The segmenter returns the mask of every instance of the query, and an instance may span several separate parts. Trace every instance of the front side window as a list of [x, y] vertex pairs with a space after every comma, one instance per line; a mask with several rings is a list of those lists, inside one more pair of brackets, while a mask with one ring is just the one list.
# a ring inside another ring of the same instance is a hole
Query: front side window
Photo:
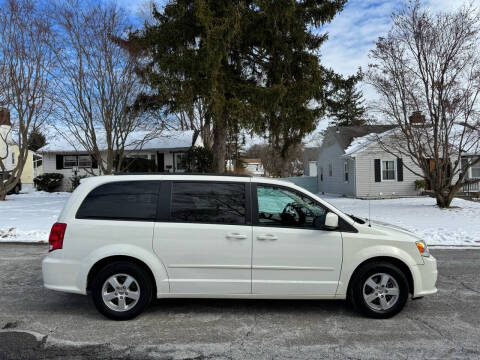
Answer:
[[262, 226], [289, 227], [295, 227], [311, 229], [316, 229], [321, 228], [325, 221], [327, 210], [320, 204], [298, 192], [284, 188], [271, 186], [257, 185], [258, 212], [257, 225]]
[[382, 161], [382, 180], [394, 180], [395, 178], [395, 161], [391, 160], [387, 160], [389, 161]]
[[75, 155], [67, 155], [63, 157], [64, 164], [63, 165], [64, 168], [71, 168], [75, 166], [78, 166], [77, 160], [77, 156]]
[[126, 220], [154, 221], [156, 217], [157, 199], [159, 186], [159, 182], [155, 181], [127, 181], [123, 182], [114, 182], [101, 185], [90, 192], [85, 199], [77, 212], [76, 217], [80, 219], [93, 219]]
[[186, 182], [178, 182], [173, 184], [172, 192], [171, 215], [171, 220], [178, 222], [208, 223], [240, 225], [246, 224], [246, 201], [245, 184], [241, 183]]
[[90, 155], [79, 155], [78, 158], [78, 166], [81, 168], [91, 168], [92, 166], [92, 159]]

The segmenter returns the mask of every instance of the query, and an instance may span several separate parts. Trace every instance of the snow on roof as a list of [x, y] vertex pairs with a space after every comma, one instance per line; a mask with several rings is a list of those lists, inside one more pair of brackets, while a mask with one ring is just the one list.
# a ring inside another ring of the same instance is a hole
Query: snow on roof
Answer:
[[369, 146], [370, 145], [377, 142], [379, 138], [380, 138], [388, 134], [388, 133], [392, 132], [393, 129], [391, 129], [379, 134], [377, 133], [370, 133], [364, 136], [360, 137], [354, 138], [350, 144], [345, 150], [345, 155], [349, 155], [350, 156], [358, 152], [363, 150]]
[[[187, 130], [185, 131], [163, 131], [153, 137], [148, 131], [136, 131], [131, 133], [128, 137], [125, 150], [141, 150], [164, 149], [169, 149], [188, 148], [193, 145], [194, 130]], [[39, 153], [52, 152], [73, 152], [86, 151], [85, 147], [72, 135], [58, 133], [50, 138], [47, 145], [38, 150]], [[97, 135], [97, 142], [101, 150], [105, 150], [106, 146], [105, 135]]]

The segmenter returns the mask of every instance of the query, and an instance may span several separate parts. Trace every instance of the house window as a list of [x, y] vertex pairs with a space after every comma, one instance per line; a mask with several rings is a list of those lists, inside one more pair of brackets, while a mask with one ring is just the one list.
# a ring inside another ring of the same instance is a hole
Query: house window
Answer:
[[92, 159], [90, 155], [79, 155], [78, 158], [78, 166], [81, 168], [88, 168], [92, 167]]
[[344, 163], [344, 180], [345, 182], [349, 182], [349, 168], [348, 163], [346, 160]]
[[185, 159], [185, 153], [174, 153], [175, 169], [176, 172], [184, 172], [185, 170], [184, 157]]
[[320, 167], [320, 181], [323, 182], [323, 167]]
[[75, 166], [77, 166], [77, 156], [73, 155], [67, 155], [63, 157], [63, 168], [71, 168]]
[[385, 161], [382, 161], [382, 180], [395, 180], [395, 161], [393, 160], [389, 160]]
[[480, 163], [477, 163], [471, 167], [471, 178], [480, 178]]
[[333, 172], [332, 163], [329, 164], [328, 172], [330, 177], [332, 176]]
[[15, 154], [16, 153], [12, 152], [11, 161], [13, 166], [14, 164], [15, 166]]

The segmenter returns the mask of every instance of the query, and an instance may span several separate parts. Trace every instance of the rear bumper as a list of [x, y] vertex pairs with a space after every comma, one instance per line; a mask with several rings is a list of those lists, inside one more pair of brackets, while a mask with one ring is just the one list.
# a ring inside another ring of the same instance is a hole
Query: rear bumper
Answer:
[[423, 265], [417, 265], [416, 268], [418, 274], [415, 280], [413, 298], [422, 297], [428, 295], [434, 294], [438, 291], [436, 287], [437, 277], [438, 279], [437, 263], [436, 259], [432, 256], [428, 257], [423, 257], [424, 263]]
[[56, 250], [56, 251], [46, 256], [42, 262], [42, 271], [44, 287], [49, 289], [71, 293], [86, 294], [86, 290], [84, 286], [80, 286], [79, 282], [80, 266], [78, 262], [62, 258], [61, 256], [56, 256], [55, 252], [59, 252], [62, 250]]

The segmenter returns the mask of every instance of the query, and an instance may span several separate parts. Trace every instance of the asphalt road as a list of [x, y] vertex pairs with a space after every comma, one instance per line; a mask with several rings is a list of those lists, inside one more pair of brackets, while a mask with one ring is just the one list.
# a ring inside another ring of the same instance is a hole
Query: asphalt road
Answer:
[[433, 254], [439, 259], [439, 294], [421, 300], [409, 301], [403, 312], [390, 320], [372, 320], [357, 315], [342, 301], [192, 300], [159, 300], [145, 313], [132, 321], [116, 322], [105, 319], [96, 310], [88, 297], [45, 290], [42, 286], [40, 261], [47, 251], [47, 246], [39, 245], [0, 244], [0, 359], [64, 358], [161, 359], [286, 359], [338, 358], [367, 359], [480, 358], [480, 250], [434, 250]]

